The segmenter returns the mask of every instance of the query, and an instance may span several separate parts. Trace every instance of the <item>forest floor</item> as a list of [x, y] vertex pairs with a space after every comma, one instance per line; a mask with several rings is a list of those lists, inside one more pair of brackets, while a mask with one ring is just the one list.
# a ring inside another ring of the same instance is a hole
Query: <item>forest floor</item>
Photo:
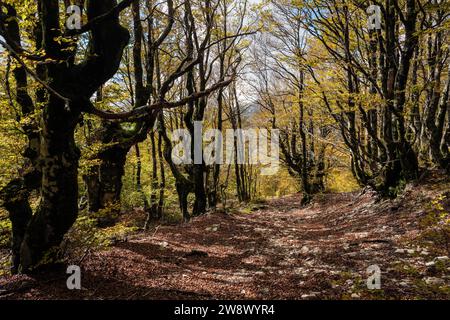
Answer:
[[[32, 276], [21, 275], [0, 279], [0, 299], [300, 299], [450, 299], [450, 264], [447, 251], [431, 241], [424, 240], [421, 222], [427, 216], [432, 200], [449, 190], [448, 181], [442, 184], [429, 179], [426, 183], [408, 186], [403, 194], [395, 200], [381, 200], [371, 191], [339, 194], [324, 194], [317, 197], [311, 205], [302, 208], [299, 194], [257, 205], [244, 212], [210, 214], [193, 219], [189, 224], [159, 226], [150, 232], [133, 235], [105, 250], [89, 254], [82, 262], [82, 290], [67, 290], [65, 269], [47, 270]], [[381, 290], [369, 290], [366, 285], [367, 267], [377, 264], [381, 270]], [[448, 213], [449, 201], [444, 201]]]

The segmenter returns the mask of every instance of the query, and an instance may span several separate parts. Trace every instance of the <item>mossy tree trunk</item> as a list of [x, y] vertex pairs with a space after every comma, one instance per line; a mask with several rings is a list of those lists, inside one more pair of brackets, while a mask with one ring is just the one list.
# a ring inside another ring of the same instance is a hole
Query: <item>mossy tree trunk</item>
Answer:
[[[38, 153], [30, 171], [37, 171], [40, 178], [34, 178], [39, 184], [40, 200], [38, 208], [24, 228], [25, 222], [30, 215], [30, 208], [25, 196], [16, 206], [9, 206], [15, 241], [14, 246], [17, 249], [22, 238], [19, 255], [14, 257], [14, 269], [24, 272], [28, 272], [39, 264], [61, 241], [76, 219], [78, 212], [78, 164], [80, 155], [74, 139], [74, 133], [83, 111], [90, 109], [90, 98], [99, 88], [115, 74], [120, 64], [123, 51], [129, 40], [129, 32], [120, 25], [118, 14], [130, 4], [132, 0], [124, 0], [118, 6], [116, 0], [95, 1], [91, 0], [86, 1], [86, 9], [88, 21], [103, 16], [99, 23], [92, 24], [79, 32], [91, 32], [88, 53], [83, 61], [77, 65], [75, 57], [77, 48], [57, 40], [69, 34], [69, 30], [61, 31], [60, 10], [60, 2], [52, 0], [40, 0], [37, 4], [39, 14], [37, 48], [42, 48], [46, 55], [45, 59], [51, 63], [41, 64], [38, 70], [39, 80], [42, 85], [37, 94], [42, 105], [42, 115], [38, 124], [39, 140]], [[2, 22], [2, 35], [10, 44], [12, 56], [19, 60], [19, 53], [24, 51], [20, 48], [20, 34], [17, 23], [7, 22], [14, 20], [8, 19]], [[6, 34], [15, 31], [19, 39], [12, 39]], [[77, 39], [73, 38], [71, 45], [76, 44]], [[110, 41], [113, 34], [115, 41]], [[20, 219], [14, 218], [20, 215]]]
[[42, 181], [40, 190], [41, 198], [39, 207], [29, 223], [20, 250], [21, 265], [24, 269], [37, 264], [47, 250], [60, 244], [65, 234], [76, 220], [78, 209], [78, 168], [79, 152], [74, 139], [74, 132], [78, 119], [79, 113], [66, 111], [63, 103], [58, 98], [50, 97], [48, 105], [44, 109], [40, 159], [42, 164]]

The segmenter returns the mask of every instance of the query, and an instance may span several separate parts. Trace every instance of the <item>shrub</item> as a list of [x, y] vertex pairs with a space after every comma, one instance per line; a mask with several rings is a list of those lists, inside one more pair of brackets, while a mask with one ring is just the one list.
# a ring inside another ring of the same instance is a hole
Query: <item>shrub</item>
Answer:
[[0, 216], [0, 248], [9, 248], [11, 241], [11, 223], [9, 219], [5, 216]]
[[443, 194], [432, 200], [429, 206], [427, 215], [422, 219], [421, 224], [422, 228], [424, 228], [421, 238], [434, 244], [435, 247], [439, 249], [444, 250], [448, 253], [450, 253], [450, 214], [448, 210], [445, 205], [449, 200], [447, 195]]
[[99, 228], [97, 217], [94, 215], [89, 215], [85, 213], [80, 215], [72, 228], [66, 235], [60, 250], [60, 258], [68, 259], [72, 261], [82, 259], [85, 254], [94, 251], [103, 250], [115, 242], [125, 240], [129, 234], [134, 232], [138, 229], [134, 227], [128, 227], [120, 223], [107, 228]]

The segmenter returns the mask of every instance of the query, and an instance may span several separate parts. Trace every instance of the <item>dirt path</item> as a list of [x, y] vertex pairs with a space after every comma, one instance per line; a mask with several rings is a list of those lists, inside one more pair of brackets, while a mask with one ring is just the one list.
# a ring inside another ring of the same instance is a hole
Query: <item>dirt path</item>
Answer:
[[[191, 223], [177, 226], [162, 226], [152, 233], [135, 236], [126, 242], [117, 244], [110, 250], [90, 255], [82, 264], [82, 291], [70, 291], [66, 289], [64, 269], [31, 278], [23, 276], [0, 280], [0, 290], [3, 282], [5, 293], [13, 289], [13, 293], [4, 294], [2, 298], [19, 298], [148, 299], [291, 299], [408, 298], [424, 297], [447, 298], [441, 291], [425, 290], [415, 280], [426, 276], [425, 262], [433, 258], [419, 249], [402, 252], [399, 240], [413, 237], [417, 232], [417, 218], [423, 214], [422, 197], [411, 197], [406, 208], [403, 201], [375, 203], [375, 198], [371, 193], [361, 194], [326, 194], [309, 207], [301, 208], [298, 195], [269, 202], [265, 207], [249, 214], [217, 214], [196, 218]], [[377, 264], [382, 269], [382, 291], [369, 291], [366, 286], [366, 267]], [[411, 263], [419, 274], [411, 275], [401, 270]]]

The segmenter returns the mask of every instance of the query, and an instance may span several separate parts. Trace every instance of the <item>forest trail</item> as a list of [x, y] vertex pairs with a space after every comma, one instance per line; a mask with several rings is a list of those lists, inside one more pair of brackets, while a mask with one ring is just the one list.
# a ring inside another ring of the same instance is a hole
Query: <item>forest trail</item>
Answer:
[[[301, 207], [299, 195], [273, 200], [255, 208], [251, 213], [228, 214], [218, 213], [195, 218], [190, 223], [176, 226], [161, 226], [146, 234], [135, 235], [106, 251], [90, 254], [82, 263], [82, 290], [67, 291], [65, 270], [30, 277], [20, 276], [0, 280], [0, 298], [43, 299], [249, 299], [321, 299], [426, 298], [448, 298], [444, 292], [434, 289], [433, 276], [424, 264], [435, 258], [431, 252], [410, 243], [417, 236], [420, 217], [424, 215], [424, 206], [441, 191], [426, 185], [418, 187], [408, 188], [403, 196], [393, 201], [378, 201], [373, 192], [365, 192], [321, 195], [308, 207]], [[367, 267], [377, 264], [382, 270], [382, 290], [369, 291], [366, 285]], [[448, 279], [448, 269], [441, 279]]]

